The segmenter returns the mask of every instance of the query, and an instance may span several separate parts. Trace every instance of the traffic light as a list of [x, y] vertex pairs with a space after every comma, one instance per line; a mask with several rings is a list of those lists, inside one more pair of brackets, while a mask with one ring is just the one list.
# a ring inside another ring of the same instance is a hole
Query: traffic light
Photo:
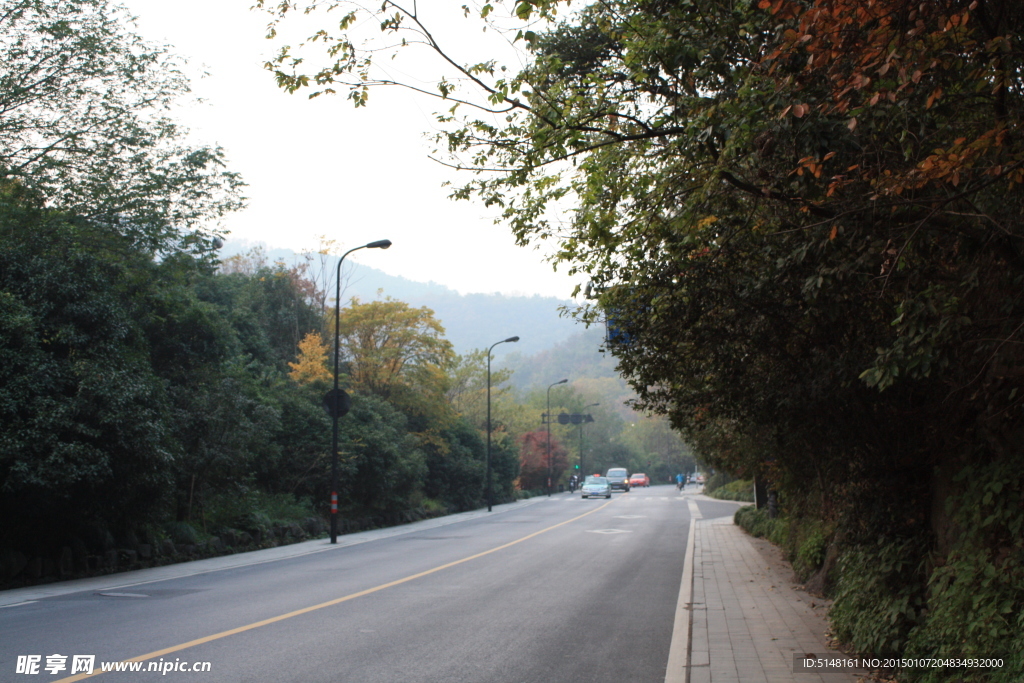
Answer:
[[577, 464], [573, 467], [577, 470], [581, 469], [580, 468], [579, 464]]

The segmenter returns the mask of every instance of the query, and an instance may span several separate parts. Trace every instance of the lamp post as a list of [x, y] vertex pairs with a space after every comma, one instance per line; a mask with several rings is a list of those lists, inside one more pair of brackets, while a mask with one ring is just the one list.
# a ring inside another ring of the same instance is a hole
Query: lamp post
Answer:
[[547, 455], [548, 465], [547, 488], [547, 495], [551, 497], [552, 481], [552, 466], [551, 443], [551, 432], [550, 427], [551, 423], [550, 394], [551, 388], [558, 385], [567, 383], [568, 379], [562, 379], [550, 385], [547, 389], [547, 412], [546, 416], [547, 428]]
[[336, 281], [335, 331], [334, 350], [334, 373], [332, 399], [334, 403], [331, 410], [332, 418], [332, 447], [331, 484], [331, 544], [336, 544], [337, 540], [338, 484], [338, 426], [340, 397], [339, 386], [340, 311], [340, 272], [343, 261], [349, 254], [360, 249], [369, 248], [388, 249], [392, 244], [390, 240], [385, 239], [372, 242], [349, 250], [342, 255], [337, 264]]
[[[580, 466], [580, 475], [585, 477], [584, 469], [583, 430], [584, 421], [581, 419], [579, 426], [579, 432]], [[596, 407], [600, 405], [600, 403], [596, 403], [585, 406], [582, 410], [592, 407]]]
[[486, 495], [488, 508], [488, 512], [492, 512], [492, 481], [491, 458], [491, 353], [496, 346], [503, 343], [519, 342], [519, 336], [514, 336], [495, 343], [488, 349], [487, 356], [487, 439], [486, 462]]

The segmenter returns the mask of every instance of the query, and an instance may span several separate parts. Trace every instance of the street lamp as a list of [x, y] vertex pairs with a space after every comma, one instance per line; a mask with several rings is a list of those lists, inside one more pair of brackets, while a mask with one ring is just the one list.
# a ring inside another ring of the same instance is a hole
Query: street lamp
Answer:
[[330, 403], [332, 419], [332, 454], [331, 477], [331, 544], [336, 544], [337, 540], [338, 484], [338, 422], [342, 402], [339, 387], [340, 310], [340, 274], [343, 261], [352, 252], [366, 248], [388, 249], [393, 243], [389, 240], [385, 239], [372, 242], [349, 250], [342, 255], [337, 264], [336, 281], [335, 331], [334, 350], [334, 370], [333, 389]]
[[550, 498], [552, 485], [552, 467], [551, 444], [551, 431], [550, 427], [551, 423], [550, 394], [551, 388], [558, 385], [567, 383], [568, 379], [563, 379], [550, 385], [547, 389], [547, 452], [548, 468], [547, 485], [548, 495]]
[[[585, 477], [584, 468], [583, 432], [584, 422], [582, 418], [579, 424], [579, 432], [580, 468], [580, 475]], [[595, 403], [586, 406], [581, 410], [585, 410], [588, 408], [600, 406], [600, 403]]]
[[486, 493], [488, 508], [488, 512], [492, 512], [492, 481], [491, 458], [491, 353], [496, 346], [502, 343], [510, 343], [519, 341], [519, 336], [514, 336], [495, 343], [488, 349], [487, 356], [487, 439], [486, 462]]

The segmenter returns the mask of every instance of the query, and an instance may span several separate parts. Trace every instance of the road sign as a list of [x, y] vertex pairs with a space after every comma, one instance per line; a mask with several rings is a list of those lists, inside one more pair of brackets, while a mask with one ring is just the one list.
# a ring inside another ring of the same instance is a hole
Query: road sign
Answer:
[[334, 390], [332, 389], [326, 393], [323, 399], [324, 408], [328, 415], [332, 417], [342, 417], [350, 411], [352, 402], [350, 397], [345, 391], [340, 389]]

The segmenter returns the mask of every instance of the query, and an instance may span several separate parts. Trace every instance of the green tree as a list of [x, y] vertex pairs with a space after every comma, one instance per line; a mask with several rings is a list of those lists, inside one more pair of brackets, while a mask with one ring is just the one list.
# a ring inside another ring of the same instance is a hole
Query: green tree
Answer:
[[226, 213], [242, 206], [240, 177], [224, 168], [224, 152], [219, 148], [186, 144], [184, 132], [163, 113], [188, 93], [188, 82], [180, 70], [180, 61], [131, 33], [129, 16], [104, 0], [5, 0], [0, 6], [0, 108], [5, 116], [0, 131], [0, 177], [15, 179], [42, 193], [51, 204], [106, 225], [153, 250], [196, 247], [197, 229], [220, 230], [217, 221]]
[[[0, 245], [0, 486], [3, 518], [19, 522], [5, 525], [0, 543], [15, 545], [31, 543], [44, 547], [80, 530], [80, 524], [100, 519], [119, 532], [152, 518], [158, 513], [171, 480], [174, 444], [166, 419], [170, 404], [164, 386], [149, 364], [147, 339], [139, 321], [148, 315], [138, 288], [147, 289], [148, 256], [133, 250], [124, 239], [61, 215], [32, 207], [30, 202], [12, 197], [17, 186], [0, 185], [0, 222], [5, 226]], [[81, 243], [98, 242], [118, 251], [118, 255], [81, 247]]]

